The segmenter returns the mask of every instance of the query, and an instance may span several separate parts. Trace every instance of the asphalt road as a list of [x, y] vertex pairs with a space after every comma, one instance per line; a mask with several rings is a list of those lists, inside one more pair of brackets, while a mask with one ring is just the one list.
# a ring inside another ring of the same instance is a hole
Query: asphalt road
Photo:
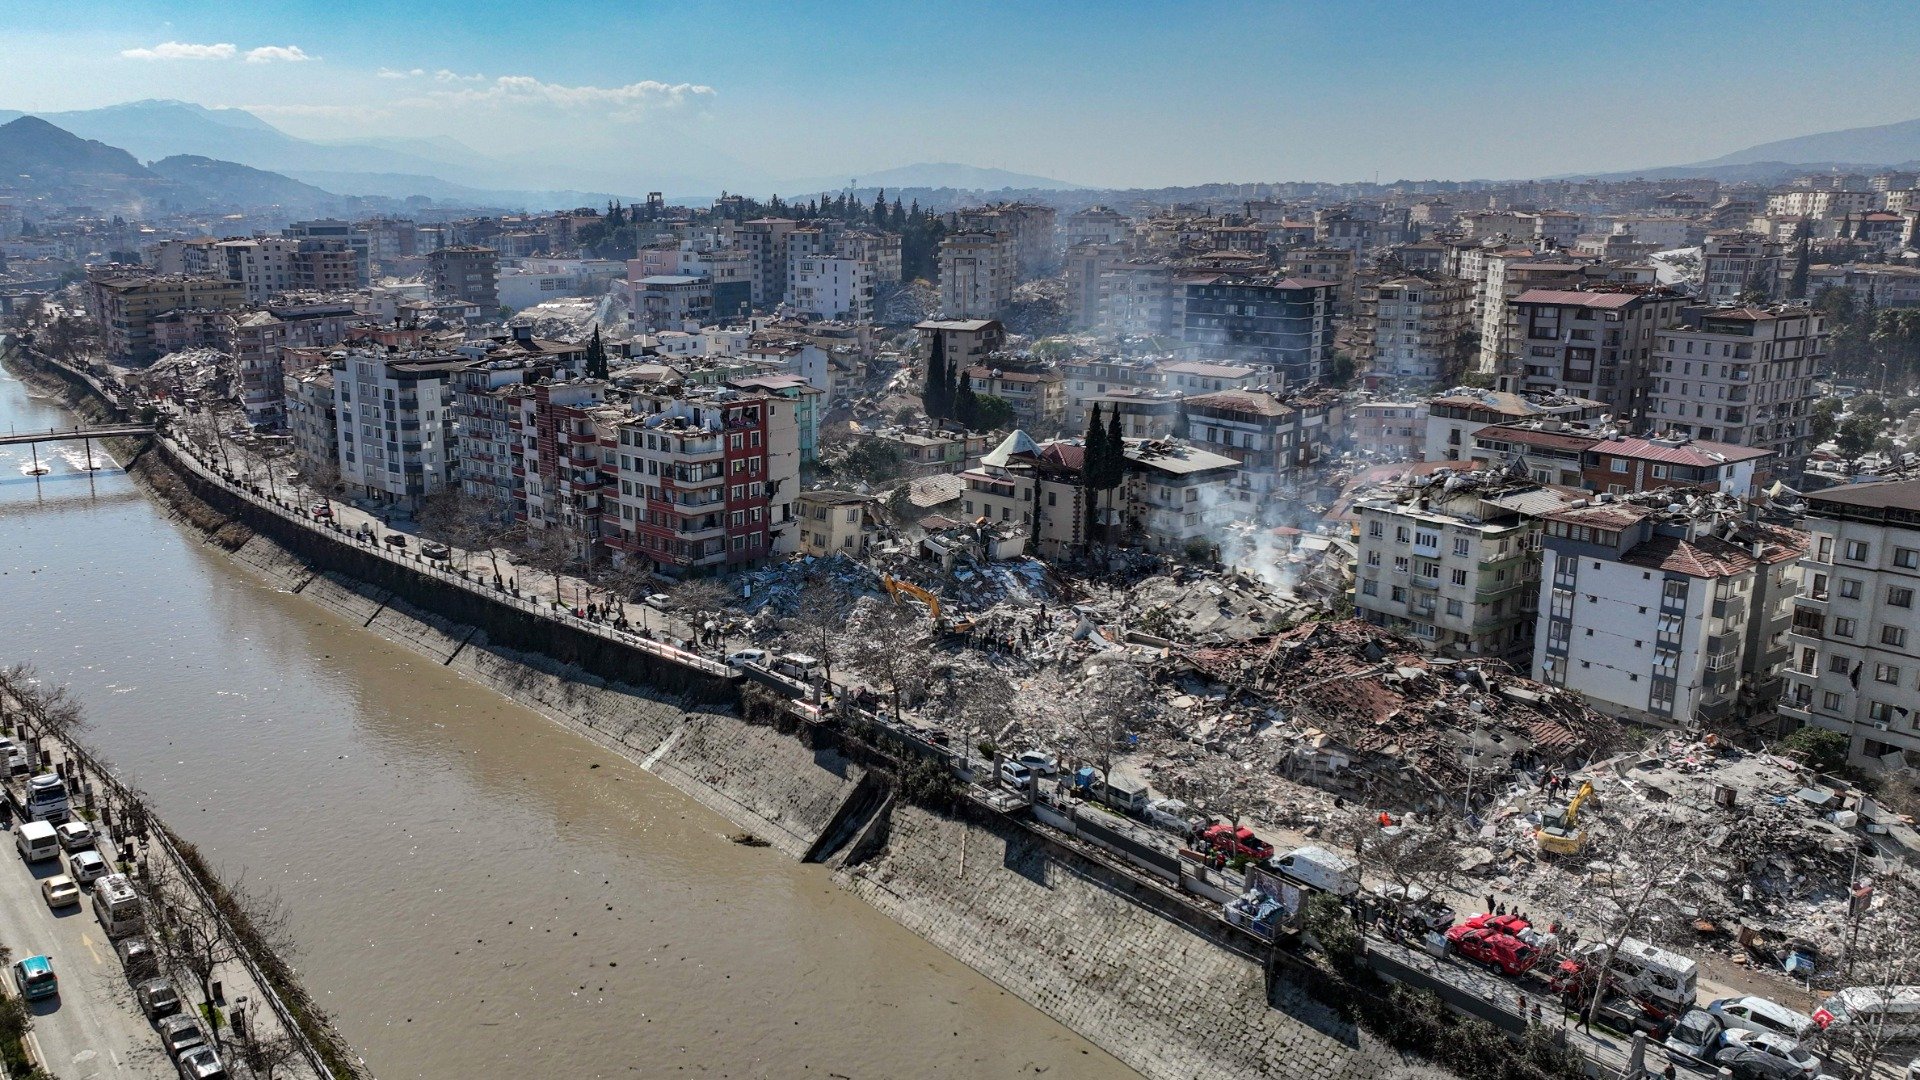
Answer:
[[63, 860], [48, 860], [29, 867], [18, 855], [10, 827], [0, 850], [0, 941], [10, 948], [15, 959], [42, 953], [51, 957], [61, 990], [57, 997], [27, 1003], [34, 1024], [29, 1039], [35, 1044], [41, 1061], [59, 1080], [89, 1080], [95, 1078], [158, 1078], [178, 1076], [160, 1047], [158, 1036], [142, 1016], [114, 949], [88, 907], [89, 894], [82, 893], [82, 904], [51, 912], [40, 895], [39, 880], [65, 871]]

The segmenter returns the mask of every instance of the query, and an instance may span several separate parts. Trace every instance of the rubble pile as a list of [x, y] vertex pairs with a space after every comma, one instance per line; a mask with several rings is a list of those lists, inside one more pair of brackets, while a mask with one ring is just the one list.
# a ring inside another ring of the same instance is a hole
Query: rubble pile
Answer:
[[232, 378], [228, 369], [234, 361], [229, 354], [213, 349], [190, 349], [168, 354], [155, 361], [140, 377], [149, 386], [170, 385], [185, 394], [223, 396]]

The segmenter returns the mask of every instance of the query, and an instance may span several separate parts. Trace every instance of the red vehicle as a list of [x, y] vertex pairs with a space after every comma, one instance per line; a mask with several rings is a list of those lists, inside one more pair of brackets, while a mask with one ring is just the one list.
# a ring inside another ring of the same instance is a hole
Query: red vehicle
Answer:
[[1545, 951], [1522, 939], [1520, 932], [1530, 929], [1525, 920], [1512, 916], [1480, 915], [1446, 931], [1445, 937], [1451, 950], [1468, 959], [1511, 977], [1517, 977], [1529, 971], [1546, 955]]
[[1228, 858], [1244, 857], [1254, 861], [1263, 861], [1272, 857], [1275, 853], [1273, 846], [1259, 838], [1248, 828], [1225, 823], [1219, 823], [1206, 828], [1201, 837], [1211, 850]]

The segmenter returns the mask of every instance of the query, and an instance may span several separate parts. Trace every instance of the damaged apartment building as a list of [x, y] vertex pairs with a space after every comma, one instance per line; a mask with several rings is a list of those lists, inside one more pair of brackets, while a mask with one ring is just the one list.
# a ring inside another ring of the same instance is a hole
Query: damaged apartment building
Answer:
[[1525, 653], [1533, 640], [1539, 568], [1540, 515], [1565, 505], [1571, 496], [1508, 471], [1461, 473], [1443, 470], [1369, 492], [1353, 502], [1352, 512], [1359, 522], [1359, 565], [1354, 597], [1357, 616], [1374, 625], [1405, 633], [1441, 654], [1514, 658]]
[[1627, 719], [1666, 726], [1726, 730], [1747, 717], [1771, 721], [1782, 684], [1777, 671], [1787, 659], [1798, 584], [1793, 565], [1806, 549], [1804, 534], [1753, 519], [1749, 507], [1736, 498], [1671, 489], [1620, 497], [1602, 494], [1546, 515], [1538, 602], [1544, 625], [1535, 645], [1534, 674], [1540, 681], [1576, 692], [1596, 709]]

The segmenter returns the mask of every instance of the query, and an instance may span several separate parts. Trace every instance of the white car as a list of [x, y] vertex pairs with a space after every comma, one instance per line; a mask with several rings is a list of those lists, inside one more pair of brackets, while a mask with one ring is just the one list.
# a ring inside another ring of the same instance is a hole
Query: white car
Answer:
[[68, 868], [71, 876], [79, 884], [84, 887], [110, 872], [111, 868], [104, 858], [96, 851], [90, 849], [72, 852], [68, 857]]
[[1002, 763], [1000, 774], [1001, 781], [1015, 790], [1025, 790], [1032, 785], [1034, 778], [1034, 771], [1017, 761], [1008, 760]]
[[1053, 755], [1035, 749], [1020, 753], [1015, 760], [1041, 776], [1050, 777], [1058, 774], [1059, 766], [1057, 758]]
[[1722, 1036], [1728, 1045], [1744, 1047], [1760, 1051], [1791, 1065], [1799, 1074], [1811, 1080], [1821, 1073], [1823, 1064], [1821, 1059], [1802, 1048], [1798, 1040], [1778, 1033], [1741, 1029], [1730, 1029]]
[[750, 666], [763, 667], [767, 665], [770, 655], [766, 650], [756, 649], [743, 649], [726, 656], [726, 662], [730, 667], [741, 668]]
[[1708, 1012], [1720, 1020], [1725, 1028], [1774, 1033], [1796, 1041], [1803, 1040], [1818, 1032], [1817, 1025], [1812, 1017], [1763, 998], [1749, 995], [1741, 997], [1716, 1000], [1708, 1006]]
[[80, 904], [81, 890], [73, 879], [64, 874], [60, 874], [45, 879], [41, 884], [41, 890], [45, 901], [50, 909], [55, 909]]
[[56, 831], [61, 847], [67, 851], [74, 852], [94, 847], [95, 835], [90, 824], [84, 821], [70, 821], [57, 827]]

